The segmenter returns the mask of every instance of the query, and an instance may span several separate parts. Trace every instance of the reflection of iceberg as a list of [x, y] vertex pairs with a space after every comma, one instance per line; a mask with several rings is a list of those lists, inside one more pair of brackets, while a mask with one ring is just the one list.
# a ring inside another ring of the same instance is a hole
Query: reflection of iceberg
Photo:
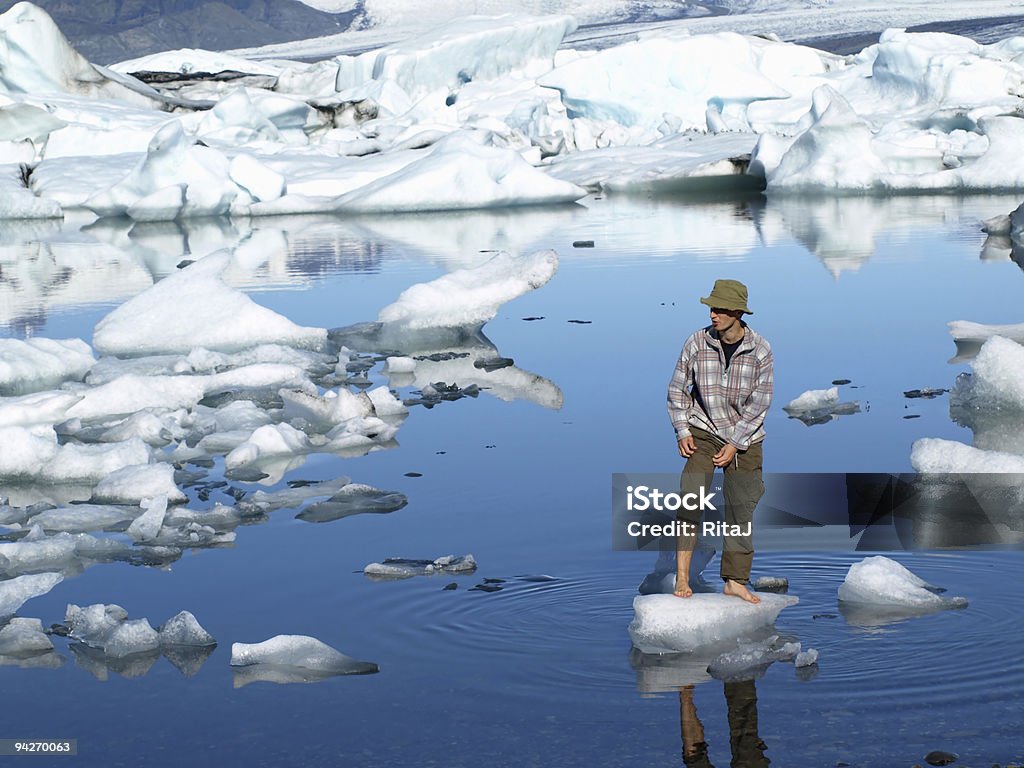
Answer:
[[412, 357], [416, 363], [411, 375], [403, 369], [401, 383], [421, 388], [440, 382], [464, 388], [475, 385], [504, 400], [527, 399], [551, 408], [560, 408], [563, 394], [553, 383], [508, 364], [480, 330], [505, 303], [547, 283], [558, 269], [558, 258], [554, 251], [540, 251], [523, 258], [500, 252], [478, 267], [458, 270], [426, 283], [417, 284], [405, 290], [395, 302], [380, 311], [379, 321], [332, 330], [328, 336], [333, 344], [361, 351]]
[[392, 386], [410, 386], [419, 389], [437, 382], [456, 384], [463, 388], [475, 385], [483, 391], [504, 401], [524, 400], [557, 410], [563, 404], [563, 393], [554, 382], [513, 365], [490, 371], [483, 365], [501, 356], [496, 347], [481, 331], [466, 329], [429, 329], [424, 331], [404, 332], [379, 323], [369, 323], [330, 331], [331, 341], [360, 351], [398, 353], [415, 359], [415, 368], [412, 374], [397, 374], [392, 377]]

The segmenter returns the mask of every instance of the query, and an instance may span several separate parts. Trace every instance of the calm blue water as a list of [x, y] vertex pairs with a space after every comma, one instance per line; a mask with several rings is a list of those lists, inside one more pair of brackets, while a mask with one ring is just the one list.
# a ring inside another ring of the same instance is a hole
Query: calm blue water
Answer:
[[[8, 334], [87, 338], [97, 319], [188, 255], [239, 244], [249, 268], [234, 277], [260, 301], [301, 324], [336, 327], [373, 318], [405, 288], [484, 258], [480, 250], [556, 248], [562, 260], [550, 284], [505, 306], [484, 331], [502, 354], [559, 389], [564, 405], [556, 410], [522, 399], [506, 402], [487, 395], [413, 411], [398, 433], [399, 448], [351, 460], [314, 456], [285, 479], [319, 479], [341, 475], [409, 495], [409, 506], [391, 515], [364, 515], [316, 526], [277, 511], [266, 524], [239, 528], [235, 547], [187, 553], [167, 571], [116, 564], [92, 567], [21, 609], [49, 624], [63, 619], [65, 604], [116, 603], [156, 624], [182, 609], [189, 609], [221, 643], [196, 675], [187, 678], [162, 658], [144, 674], [97, 680], [58, 639], [66, 664], [53, 670], [0, 667], [6, 711], [1, 737], [79, 738], [80, 765], [248, 764], [253, 765], [681, 765], [679, 686], [685, 676], [669, 662], [656, 673], [631, 664], [627, 631], [634, 591], [655, 557], [609, 551], [609, 486], [612, 472], [667, 472], [681, 467], [664, 409], [665, 388], [683, 337], [707, 321], [700, 299], [718, 277], [740, 278], [751, 288], [752, 326], [771, 340], [776, 354], [776, 402], [767, 420], [766, 469], [774, 471], [907, 471], [912, 441], [922, 437], [973, 438], [949, 419], [947, 399], [905, 400], [904, 389], [948, 386], [967, 363], [948, 364], [955, 351], [945, 323], [959, 318], [991, 323], [1019, 322], [1024, 273], [1009, 258], [983, 258], [979, 220], [1016, 208], [1012, 198], [919, 197], [896, 200], [698, 202], [612, 198], [552, 211], [365, 219], [296, 218], [259, 222], [255, 234], [200, 224], [188, 229], [4, 231], [0, 313]], [[775, 766], [910, 766], [934, 748], [955, 751], [966, 766], [1024, 760], [1024, 653], [1019, 642], [1021, 553], [952, 551], [897, 556], [924, 579], [971, 599], [970, 608], [875, 628], [857, 627], [839, 615], [835, 593], [855, 553], [766, 552], [755, 559], [755, 573], [787, 576], [801, 603], [781, 614], [777, 629], [822, 652], [817, 676], [800, 680], [791, 665], [775, 664], [756, 685], [759, 734]], [[236, 689], [228, 662], [231, 642], [256, 642], [280, 633], [313, 635], [352, 656], [379, 663], [381, 674], [289, 686], [259, 683]], [[481, 570], [444, 592], [449, 576], [375, 584], [360, 573], [364, 564], [389, 556], [426, 557], [474, 553]], [[838, 377], [852, 380], [843, 397], [860, 401], [863, 412], [812, 428], [788, 418], [780, 406], [805, 390], [828, 387]], [[729, 764], [729, 729], [722, 683], [710, 680], [692, 691], [714, 765]], [[483, 576], [509, 579], [501, 593], [470, 592]], [[540, 572], [556, 578], [543, 584], [513, 578]], [[571, 248], [575, 240], [595, 240], [593, 249]]]

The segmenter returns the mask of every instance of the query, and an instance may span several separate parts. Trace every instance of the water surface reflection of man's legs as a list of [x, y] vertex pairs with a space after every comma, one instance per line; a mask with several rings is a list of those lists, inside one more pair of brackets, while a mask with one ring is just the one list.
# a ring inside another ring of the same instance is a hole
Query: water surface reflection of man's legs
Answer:
[[[730, 730], [731, 768], [765, 768], [771, 763], [765, 752], [767, 746], [758, 734], [756, 687], [753, 680], [723, 683], [727, 707], [727, 716]], [[703, 723], [699, 719], [693, 697], [694, 686], [688, 685], [679, 690], [680, 720], [680, 729], [683, 763], [690, 768], [714, 768], [709, 758]]]

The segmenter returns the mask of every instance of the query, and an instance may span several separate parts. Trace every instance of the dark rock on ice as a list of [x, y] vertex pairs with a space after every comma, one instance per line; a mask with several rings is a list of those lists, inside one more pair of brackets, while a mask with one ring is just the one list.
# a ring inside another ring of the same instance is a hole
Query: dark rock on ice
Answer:
[[937, 397], [949, 391], [948, 389], [940, 388], [924, 388], [920, 389], [914, 389], [903, 392], [905, 398], [914, 399], [920, 398], [929, 399]]
[[478, 359], [474, 361], [474, 367], [489, 372], [514, 365], [514, 360], [511, 358], [496, 356], [497, 357], [484, 358]]
[[594, 240], [577, 240], [572, 243], [573, 248], [592, 248], [596, 245]]

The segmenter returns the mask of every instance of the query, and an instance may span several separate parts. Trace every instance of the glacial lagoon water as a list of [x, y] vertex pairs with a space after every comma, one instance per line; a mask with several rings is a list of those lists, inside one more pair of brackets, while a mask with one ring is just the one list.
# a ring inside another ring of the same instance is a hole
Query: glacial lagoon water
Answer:
[[[188, 552], [167, 569], [95, 564], [20, 610], [49, 624], [63, 620], [65, 604], [116, 603], [156, 624], [185, 608], [221, 643], [191, 678], [164, 660], [107, 670], [58, 641], [54, 669], [0, 668], [5, 738], [78, 738], [78, 765], [377, 765], [512, 766], [681, 765], [680, 692], [688, 674], [682, 661], [631, 657], [627, 628], [637, 587], [656, 555], [611, 552], [609, 494], [612, 472], [672, 472], [681, 466], [664, 409], [665, 388], [683, 338], [707, 319], [699, 299], [718, 277], [740, 278], [751, 287], [752, 325], [771, 340], [776, 354], [776, 398], [767, 421], [766, 470], [907, 472], [912, 441], [935, 436], [972, 443], [972, 431], [950, 420], [947, 397], [906, 400], [904, 390], [949, 386], [962, 370], [945, 323], [962, 318], [987, 323], [1019, 322], [1024, 273], [999, 242], [987, 241], [978, 223], [1019, 205], [1017, 197], [944, 197], [869, 200], [589, 198], [584, 205], [546, 210], [347, 219], [318, 217], [140, 226], [121, 224], [6, 224], [0, 234], [0, 321], [5, 336], [89, 337], [96, 320], [186, 259], [220, 248], [235, 249], [239, 266], [229, 281], [297, 323], [331, 328], [371, 320], [407, 286], [483, 260], [491, 249], [557, 249], [562, 266], [548, 285], [503, 307], [484, 332], [500, 353], [537, 377], [535, 387], [506, 402], [488, 394], [413, 410], [398, 433], [398, 447], [353, 459], [314, 455], [278, 483], [338, 476], [407, 494], [410, 504], [397, 512], [312, 524], [279, 510], [264, 524], [240, 527], [234, 547]], [[782, 612], [776, 629], [821, 652], [816, 675], [777, 662], [755, 683], [758, 735], [772, 764], [784, 766], [910, 766], [934, 748], [959, 753], [961, 766], [1024, 761], [1024, 652], [1019, 641], [1024, 554], [948, 550], [896, 554], [916, 574], [970, 600], [969, 608], [875, 627], [840, 612], [835, 593], [849, 566], [866, 553], [775, 551], [757, 555], [754, 575], [786, 575], [801, 604]], [[231, 642], [256, 642], [278, 634], [310, 634], [354, 657], [378, 663], [381, 673], [300, 685], [240, 684], [228, 664]], [[481, 564], [475, 575], [374, 582], [361, 573], [364, 564], [390, 556], [421, 557], [469, 553]], [[723, 683], [710, 679], [691, 690], [713, 765], [729, 764], [730, 728]], [[808, 428], [780, 407], [805, 390], [827, 387], [844, 378], [843, 399], [859, 401], [860, 412]], [[484, 577], [505, 579], [500, 592], [470, 591]]]

